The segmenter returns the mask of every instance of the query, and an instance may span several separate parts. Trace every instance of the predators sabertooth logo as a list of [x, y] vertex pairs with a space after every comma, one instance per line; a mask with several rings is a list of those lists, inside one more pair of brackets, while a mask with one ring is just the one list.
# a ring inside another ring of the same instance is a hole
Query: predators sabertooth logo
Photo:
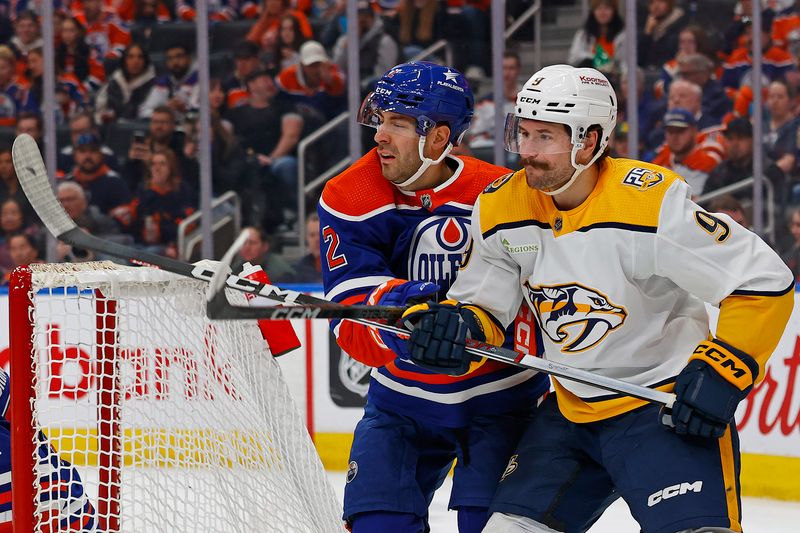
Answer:
[[576, 283], [550, 286], [531, 286], [526, 282], [529, 298], [542, 330], [554, 343], [562, 345], [561, 353], [578, 353], [594, 347], [610, 332], [623, 324], [627, 316], [627, 312], [623, 307], [615, 305], [603, 294], [596, 290]]

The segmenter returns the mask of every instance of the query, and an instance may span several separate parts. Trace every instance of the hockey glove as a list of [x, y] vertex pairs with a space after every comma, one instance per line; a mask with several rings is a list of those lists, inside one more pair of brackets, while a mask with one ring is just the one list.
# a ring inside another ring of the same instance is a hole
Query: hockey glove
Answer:
[[[404, 307], [422, 302], [435, 295], [440, 289], [439, 285], [430, 282], [414, 281], [407, 281], [395, 279], [386, 282], [373, 290], [368, 299], [369, 305], [380, 305]], [[409, 360], [408, 337], [400, 337], [393, 333], [380, 330], [376, 330], [384, 345], [395, 353], [399, 358]]]
[[468, 373], [472, 362], [482, 360], [465, 352], [466, 339], [472, 338], [485, 342], [485, 335], [474, 312], [461, 305], [446, 301], [442, 303], [431, 302], [412, 307], [401, 317], [401, 322], [412, 331], [409, 341], [410, 359], [420, 367], [439, 373], [450, 375], [462, 375]]
[[752, 389], [759, 371], [758, 363], [750, 356], [718, 340], [700, 342], [690, 358], [687, 365], [676, 378], [675, 387], [676, 400], [673, 406], [671, 418], [676, 433], [694, 436], [720, 438], [733, 419], [738, 404]]

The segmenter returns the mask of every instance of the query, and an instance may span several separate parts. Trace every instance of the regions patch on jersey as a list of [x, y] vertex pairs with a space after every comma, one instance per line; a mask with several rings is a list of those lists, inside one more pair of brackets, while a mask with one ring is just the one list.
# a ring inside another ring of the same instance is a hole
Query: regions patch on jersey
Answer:
[[611, 332], [623, 324], [628, 314], [624, 307], [616, 305], [598, 290], [575, 283], [546, 286], [542, 285], [531, 286], [526, 280], [527, 296], [542, 330], [552, 342], [561, 345], [561, 353], [578, 353], [591, 348], [600, 342]]
[[350, 483], [356, 476], [358, 472], [358, 465], [356, 461], [350, 461], [348, 466], [348, 470], [346, 476], [346, 483]]
[[496, 191], [503, 185], [508, 182], [513, 175], [513, 173], [508, 173], [496, 179], [485, 188], [483, 192], [488, 194]]
[[659, 172], [643, 168], [637, 167], [630, 170], [623, 180], [623, 184], [635, 187], [642, 191], [649, 189], [664, 181], [664, 176]]

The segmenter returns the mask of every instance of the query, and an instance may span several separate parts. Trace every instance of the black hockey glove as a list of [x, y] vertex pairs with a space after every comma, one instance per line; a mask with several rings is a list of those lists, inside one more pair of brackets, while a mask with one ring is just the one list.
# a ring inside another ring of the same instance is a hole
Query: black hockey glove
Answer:
[[430, 302], [409, 308], [401, 319], [402, 324], [412, 331], [409, 341], [409, 350], [411, 359], [416, 365], [434, 372], [450, 375], [463, 375], [469, 371], [471, 363], [481, 359], [465, 352], [466, 339], [471, 338], [484, 341], [485, 337], [473, 312], [459, 304], [446, 302], [440, 303]]
[[676, 433], [694, 436], [720, 438], [733, 419], [737, 407], [740, 401], [745, 398], [752, 388], [759, 371], [758, 363], [750, 356], [718, 340], [700, 342], [690, 358], [689, 362], [676, 378], [675, 387], [676, 400], [673, 406], [671, 418]]

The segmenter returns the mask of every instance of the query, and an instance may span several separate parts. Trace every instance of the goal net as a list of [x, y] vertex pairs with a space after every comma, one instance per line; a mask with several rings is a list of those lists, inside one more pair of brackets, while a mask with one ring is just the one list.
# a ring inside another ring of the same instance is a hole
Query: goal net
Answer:
[[209, 321], [205, 314], [204, 283], [149, 268], [129, 268], [106, 263], [32, 265], [15, 271], [10, 288], [11, 381], [12, 459], [14, 525], [15, 531], [192, 532], [297, 532], [320, 533], [342, 531], [341, 510], [279, 369], [254, 321]]

